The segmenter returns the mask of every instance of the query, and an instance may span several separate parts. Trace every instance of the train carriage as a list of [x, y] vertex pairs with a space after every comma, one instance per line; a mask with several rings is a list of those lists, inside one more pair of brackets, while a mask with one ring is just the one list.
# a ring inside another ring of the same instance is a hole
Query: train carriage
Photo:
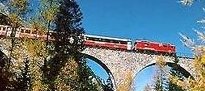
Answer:
[[0, 36], [10, 36], [12, 28], [10, 26], [4, 25], [0, 25]]
[[131, 45], [131, 40], [129, 39], [111, 38], [113, 37], [96, 36], [94, 35], [85, 35], [85, 43], [84, 41], [85, 46], [96, 47], [107, 48], [112, 49], [127, 50], [131, 50], [132, 44]]

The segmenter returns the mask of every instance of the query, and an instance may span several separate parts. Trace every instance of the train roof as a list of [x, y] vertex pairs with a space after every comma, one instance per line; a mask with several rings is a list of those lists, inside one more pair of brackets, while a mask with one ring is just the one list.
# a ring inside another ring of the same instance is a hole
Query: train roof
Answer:
[[93, 35], [85, 34], [86, 37], [101, 38], [104, 39], [116, 40], [121, 41], [132, 41], [129, 39], [122, 38], [110, 37], [105, 36]]
[[143, 39], [136, 39], [135, 43], [136, 42], [145, 41], [147, 42], [160, 44], [167, 45], [167, 44], [172, 46], [176, 46], [173, 44], [169, 43], [165, 43], [154, 41]]

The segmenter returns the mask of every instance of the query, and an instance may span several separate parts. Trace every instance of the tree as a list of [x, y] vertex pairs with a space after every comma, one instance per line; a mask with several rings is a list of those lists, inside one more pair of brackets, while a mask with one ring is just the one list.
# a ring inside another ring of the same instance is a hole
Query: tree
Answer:
[[[182, 80], [179, 79], [181, 78], [175, 77], [172, 78], [172, 82], [177, 85], [182, 87], [182, 89], [193, 91], [204, 91], [205, 89], [205, 73], [204, 75], [205, 71], [205, 47], [204, 45], [205, 35], [204, 33], [199, 31], [200, 30], [195, 30], [196, 34], [197, 32], [198, 37], [201, 42], [195, 42], [190, 38], [182, 34], [181, 33], [182, 40], [181, 40], [185, 45], [186, 46], [188, 47], [193, 51], [194, 55], [194, 61], [193, 59], [194, 63], [194, 72], [195, 74], [194, 79], [189, 78], [182, 81]], [[205, 24], [204, 19], [203, 19], [199, 21], [197, 21], [197, 22], [203, 25]], [[203, 30], [204, 28], [202, 27], [201, 29]], [[190, 0], [192, 1], [194, 0]]]
[[158, 91], [165, 91], [169, 88], [167, 88], [168, 86], [168, 77], [167, 79], [168, 73], [167, 75], [168, 72], [166, 71], [168, 71], [166, 67], [167, 64], [166, 63], [163, 57], [164, 56], [159, 56], [156, 62], [156, 75], [154, 77], [154, 84], [152, 84], [153, 90]]
[[152, 90], [151, 86], [147, 84], [144, 88], [144, 90], [142, 91], [152, 91]]
[[[177, 67], [175, 68], [176, 67], [171, 67], [170, 72], [169, 72], [171, 77], [169, 79], [168, 87], [169, 91], [184, 91], [184, 89], [182, 87], [175, 84], [171, 81], [171, 78], [172, 76], [180, 78], [178, 79], [180, 80], [184, 80], [185, 78], [181, 72], [179, 71]], [[178, 64], [173, 64], [176, 65]]]
[[[8, 77], [4, 79], [9, 79], [7, 83], [11, 85], [5, 87], [3, 87], [7, 89], [0, 89], [3, 90], [13, 90], [17, 89], [21, 90], [24, 90], [28, 87], [24, 88], [25, 85], [29, 85], [25, 83], [22, 89], [21, 88], [21, 87], [23, 84], [20, 84], [21, 80], [25, 82], [25, 78], [27, 81], [27, 72], [22, 70], [23, 71], [19, 71], [21, 67], [22, 65], [23, 67], [23, 63], [21, 64], [17, 64], [13, 62], [17, 62], [20, 63], [19, 57], [20, 55], [22, 56], [20, 52], [23, 52], [18, 48], [22, 45], [21, 44], [19, 40], [15, 38], [15, 34], [18, 28], [22, 27], [25, 20], [26, 20], [25, 15], [27, 14], [28, 10], [28, 1], [26, 0], [1, 0], [1, 3], [3, 7], [5, 6], [9, 6], [2, 9], [4, 10], [3, 14], [1, 14], [2, 19], [1, 20], [1, 24], [8, 25], [10, 25], [12, 28], [10, 35], [10, 37], [9, 37], [11, 40], [10, 54], [6, 63], [5, 62], [4, 73], [8, 75], [6, 76], [3, 74], [1, 74], [2, 76]], [[19, 77], [24, 77], [21, 79], [16, 79]], [[4, 4], [6, 5], [3, 5]], [[9, 35], [9, 32], [8, 33]]]
[[[56, 31], [56, 35], [54, 35], [55, 40], [54, 45], [54, 56], [48, 61], [48, 65], [46, 68], [47, 71], [44, 72], [47, 82], [45, 82], [49, 84], [49, 89], [64, 89], [66, 88], [72, 90], [81, 90], [83, 91], [96, 90], [97, 86], [92, 80], [94, 80], [90, 78], [93, 78], [86, 64], [86, 62], [80, 54], [80, 52], [83, 48], [83, 36], [84, 30], [81, 25], [82, 14], [79, 7], [75, 1], [76, 0], [63, 0], [59, 2], [60, 5], [56, 14], [55, 21], [54, 23], [56, 28], [54, 31], [55, 33]], [[66, 64], [71, 64], [69, 65]], [[71, 73], [69, 74], [66, 73]], [[58, 86], [63, 86], [61, 87]]]
[[127, 72], [127, 73], [125, 77], [126, 77], [124, 81], [118, 86], [117, 91], [130, 91], [132, 88], [132, 82], [133, 78], [132, 80], [132, 74], [130, 70], [129, 70], [125, 72]]
[[20, 90], [24, 91], [29, 90], [31, 86], [31, 82], [29, 81], [31, 81], [31, 77], [29, 73], [30, 73], [29, 70], [30, 72], [29, 65], [29, 61], [26, 57], [24, 61], [24, 66], [22, 70], [21, 68], [22, 72], [21, 70], [21, 75], [18, 79], [17, 77], [18, 81], [18, 83], [16, 88], [14, 89], [16, 90]]
[[[38, 9], [36, 14], [27, 14], [29, 10], [29, 0], [3, 0], [5, 4], [9, 5], [9, 13], [8, 17], [9, 21], [8, 24], [12, 26], [11, 39], [11, 51], [9, 56], [8, 61], [4, 68], [8, 66], [8, 74], [4, 71], [6, 75], [0, 74], [5, 81], [8, 81], [3, 77], [11, 77], [14, 81], [8, 83], [8, 87], [14, 90], [32, 90], [36, 91], [53, 90], [86, 90], [86, 91], [102, 89], [99, 84], [92, 71], [87, 67], [86, 62], [80, 53], [83, 49], [83, 36], [84, 30], [81, 25], [82, 14], [78, 5], [74, 0], [41, 0], [41, 6], [37, 7]], [[34, 32], [41, 35], [47, 34], [46, 41], [35, 39], [23, 38], [19, 39], [15, 38], [16, 31], [22, 27], [26, 27], [30, 28]], [[49, 36], [54, 36], [56, 41], [54, 42], [49, 41]], [[7, 21], [5, 17], [4, 21], [2, 18], [1, 22]], [[53, 30], [55, 35], [50, 35]], [[11, 59], [16, 61], [12, 63]], [[25, 24], [29, 25], [30, 26], [25, 26]]]
[[191, 6], [193, 4], [194, 0], [180, 0], [179, 2], [183, 5], [187, 6]]

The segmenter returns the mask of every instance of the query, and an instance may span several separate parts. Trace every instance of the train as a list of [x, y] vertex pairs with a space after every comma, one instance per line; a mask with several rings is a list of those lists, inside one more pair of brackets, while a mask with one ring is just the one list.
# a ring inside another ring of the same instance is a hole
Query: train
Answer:
[[[25, 38], [25, 37], [27, 38], [34, 39], [47, 40], [47, 34], [44, 34], [39, 32], [35, 29], [22, 27], [21, 28], [17, 28], [15, 34], [14, 38], [15, 37], [20, 38]], [[10, 37], [12, 32], [12, 28], [13, 29], [11, 26], [5, 25], [0, 25], [0, 37]], [[50, 31], [49, 33], [48, 40], [50, 41], [54, 41], [54, 36], [52, 35], [56, 32]]]
[[108, 37], [92, 35], [85, 35], [85, 43], [84, 41], [85, 46], [90, 47], [96, 47], [105, 48], [121, 50], [133, 51], [142, 52], [149, 52], [156, 53], [169, 54], [171, 55], [176, 54], [176, 50], [175, 45], [168, 43], [163, 43], [157, 42], [146, 40], [141, 40], [143, 39], [137, 40], [132, 44], [132, 41], [130, 39], [126, 39], [118, 38]]
[[[117, 50], [134, 51], [139, 52], [144, 51], [156, 53], [171, 54], [176, 54], [176, 50], [175, 45], [168, 43], [163, 43], [146, 40], [139, 39], [134, 41], [134, 44], [131, 39], [121, 38], [108, 37], [106, 36], [92, 35], [84, 34], [84, 45], [87, 47], [92, 47], [105, 48]], [[35, 29], [27, 28], [21, 27], [23, 28], [17, 28], [17, 30], [15, 34], [15, 37], [22, 38], [26, 37], [29, 38], [33, 39], [37, 38], [43, 40], [47, 40], [47, 34], [42, 34], [37, 32]], [[4, 25], [0, 25], [0, 34], [1, 38], [2, 36], [6, 37], [10, 37], [12, 29], [12, 27], [10, 26]], [[55, 41], [54, 35], [55, 33], [54, 31], [50, 31], [48, 36], [48, 40], [51, 41]]]

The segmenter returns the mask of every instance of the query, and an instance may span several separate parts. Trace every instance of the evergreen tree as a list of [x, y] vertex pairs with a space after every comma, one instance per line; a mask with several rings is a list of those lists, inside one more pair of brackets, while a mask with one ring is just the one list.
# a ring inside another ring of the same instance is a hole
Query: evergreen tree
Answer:
[[83, 43], [82, 38], [83, 38], [82, 34], [84, 33], [84, 30], [81, 25], [82, 15], [80, 9], [75, 0], [63, 0], [60, 2], [59, 11], [57, 14], [55, 22], [56, 24], [56, 29], [57, 35], [55, 37], [56, 40], [55, 49], [58, 53], [69, 55], [75, 55], [76, 57], [76, 53], [78, 53], [81, 49], [82, 51], [83, 45], [82, 45]]
[[154, 89], [156, 91], [164, 91], [163, 83], [162, 76], [161, 74], [163, 73], [159, 72], [158, 76], [157, 74], [155, 78]]
[[[170, 71], [170, 75], [176, 77], [180, 78], [178, 79], [180, 80], [184, 80], [185, 77], [183, 75], [179, 70], [176, 69], [178, 69], [177, 66], [175, 67], [171, 67]], [[182, 87], [175, 84], [169, 79], [168, 88], [169, 91], [184, 91], [184, 89]], [[176, 65], [178, 64], [173, 64]]]
[[[54, 36], [55, 40], [54, 45], [54, 53], [55, 53], [52, 59], [48, 61], [48, 63], [47, 72], [44, 72], [46, 79], [46, 80], [49, 85], [49, 89], [55, 90], [56, 89], [64, 89], [66, 88], [72, 91], [72, 90], [83, 91], [95, 91], [97, 87], [96, 83], [92, 81], [94, 79], [89, 69], [86, 64], [86, 61], [81, 57], [80, 52], [83, 48], [83, 36], [84, 30], [81, 25], [82, 14], [79, 7], [76, 2], [75, 0], [61, 0], [59, 3], [60, 5], [57, 13], [56, 14], [55, 22], [54, 23], [56, 28], [55, 30], [56, 34]], [[64, 84], [66, 85], [61, 85]], [[61, 86], [63, 87], [58, 87]]]
[[157, 71], [154, 79], [155, 81], [155, 83], [153, 85], [154, 90], [157, 91], [166, 91], [168, 88], [167, 89], [168, 85], [168, 81], [167, 76], [169, 76], [165, 73], [167, 73], [166, 64], [165, 60], [164, 60], [163, 56], [159, 56], [157, 61], [156, 62], [156, 69]]
[[17, 77], [18, 81], [18, 85], [16, 89], [16, 90], [27, 91], [30, 89], [31, 84], [30, 80], [31, 82], [31, 78], [29, 72], [30, 74], [29, 67], [29, 62], [28, 58], [25, 58], [24, 62], [24, 66], [22, 68], [21, 75], [18, 79]]
[[8, 88], [13, 86], [11, 86], [12, 84], [12, 83], [9, 79], [11, 78], [12, 74], [13, 73], [11, 73], [7, 70], [8, 68], [6, 66], [8, 62], [8, 58], [2, 53], [4, 52], [0, 52], [0, 81], [1, 79], [0, 84], [0, 89], [3, 90], [12, 90]]

